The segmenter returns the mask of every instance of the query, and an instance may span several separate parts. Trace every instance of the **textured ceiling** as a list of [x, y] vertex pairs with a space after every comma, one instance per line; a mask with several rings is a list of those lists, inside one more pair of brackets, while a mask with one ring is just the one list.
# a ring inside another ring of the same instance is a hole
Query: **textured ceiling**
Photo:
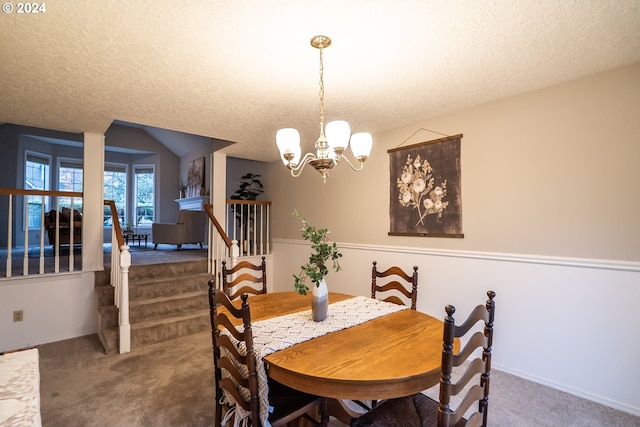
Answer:
[[297, 127], [301, 132], [304, 150], [310, 150], [318, 135], [318, 51], [309, 45], [310, 38], [318, 33], [330, 36], [334, 42], [324, 53], [327, 121], [342, 117], [352, 125], [352, 131], [380, 131], [406, 125], [438, 115], [640, 61], [640, 1], [634, 0], [559, 1], [555, 0], [422, 0], [316, 0], [194, 1], [140, 0], [104, 1], [58, 0], [46, 3], [45, 14], [0, 13], [0, 121], [73, 132], [103, 132], [115, 120], [236, 142], [224, 150], [235, 157], [272, 161], [278, 158], [273, 136], [280, 127]]

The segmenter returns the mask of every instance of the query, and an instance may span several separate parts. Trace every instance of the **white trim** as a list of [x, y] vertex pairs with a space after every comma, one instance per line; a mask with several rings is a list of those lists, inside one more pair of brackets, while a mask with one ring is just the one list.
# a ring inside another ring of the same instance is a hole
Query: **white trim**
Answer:
[[[473, 259], [548, 265], [621, 271], [640, 272], [640, 262], [583, 258], [556, 257], [550, 256], [471, 251], [434, 249], [430, 248], [408, 247], [363, 244], [343, 243], [337, 242], [338, 248], [362, 250], [376, 252], [406, 253], [411, 254]], [[274, 239], [272, 243], [277, 243], [310, 246], [308, 242], [302, 240], [284, 239]]]

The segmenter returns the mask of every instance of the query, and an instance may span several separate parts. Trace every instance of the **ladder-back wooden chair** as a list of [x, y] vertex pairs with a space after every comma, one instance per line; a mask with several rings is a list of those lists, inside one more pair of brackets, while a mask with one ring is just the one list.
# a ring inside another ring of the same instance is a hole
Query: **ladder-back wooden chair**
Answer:
[[[379, 298], [384, 301], [394, 303], [400, 305], [407, 305], [400, 296], [401, 294], [409, 300], [411, 309], [416, 310], [418, 279], [418, 267], [414, 265], [412, 275], [410, 275], [397, 266], [393, 266], [381, 272], [377, 268], [377, 262], [373, 260], [371, 286], [371, 299]], [[367, 411], [379, 404], [377, 400], [368, 401], [354, 400], [352, 401]], [[379, 278], [383, 280], [378, 281]]]
[[[267, 293], [266, 262], [263, 256], [261, 264], [254, 264], [248, 261], [240, 261], [230, 269], [226, 269], [226, 261], [222, 261], [222, 280], [223, 284], [222, 289], [229, 297], [232, 300], [245, 293], [252, 294], [262, 294]], [[259, 275], [255, 275], [254, 271], [260, 272]]]
[[[251, 317], [247, 294], [242, 294], [239, 309], [223, 291], [215, 289], [215, 281], [210, 279], [208, 296], [210, 308], [211, 331], [213, 347], [213, 358], [215, 373], [215, 426], [220, 426], [224, 416], [236, 408], [224, 403], [229, 395], [234, 399], [235, 405], [250, 413], [250, 425], [258, 427], [262, 425], [260, 421], [260, 404], [256, 362], [254, 353]], [[290, 422], [304, 418], [316, 425], [327, 425], [326, 399], [294, 390], [270, 379], [268, 379], [268, 404], [274, 409], [268, 416], [269, 423], [274, 427], [283, 426]], [[234, 343], [228, 335], [222, 332], [225, 328], [238, 342], [243, 343], [247, 352], [239, 350], [240, 344]], [[320, 421], [314, 419], [310, 414], [319, 414]], [[242, 321], [241, 325], [233, 326], [238, 320]]]
[[[402, 305], [408, 305], [398, 296], [397, 292], [401, 294], [411, 301], [411, 309], [416, 310], [418, 279], [418, 267], [414, 266], [412, 275], [408, 274], [399, 267], [393, 266], [382, 272], [378, 271], [377, 266], [377, 262], [373, 261], [372, 273], [371, 294], [371, 298], [382, 298], [379, 294], [384, 293], [388, 296], [382, 300]], [[377, 278], [383, 278], [384, 280], [378, 282]]]
[[[462, 426], [470, 427], [487, 426], [488, 405], [493, 337], [493, 329], [495, 310], [495, 292], [487, 291], [488, 299], [485, 305], [478, 305], [461, 325], [456, 325], [454, 318], [455, 308], [448, 304], [445, 309], [447, 315], [444, 321], [443, 346], [439, 401], [437, 402], [420, 393], [407, 397], [387, 400], [362, 416], [352, 420], [351, 427], [377, 426], [382, 427], [419, 426], [435, 426], [439, 427]], [[484, 322], [484, 329], [472, 334], [463, 349], [456, 354], [453, 353], [454, 339], [465, 336], [480, 321]], [[451, 382], [453, 369], [461, 366], [464, 362], [467, 368], [456, 383]], [[461, 403], [454, 410], [450, 406], [452, 396], [463, 395]], [[466, 362], [477, 347], [483, 349], [481, 356]], [[465, 415], [475, 402], [478, 408], [465, 419]], [[466, 388], [472, 379], [479, 376], [479, 383]]]

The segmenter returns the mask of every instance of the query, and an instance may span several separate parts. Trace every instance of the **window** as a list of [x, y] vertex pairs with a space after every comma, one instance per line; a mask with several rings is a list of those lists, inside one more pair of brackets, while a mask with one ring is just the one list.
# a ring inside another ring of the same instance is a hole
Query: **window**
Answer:
[[134, 200], [136, 216], [135, 221], [135, 226], [148, 225], [154, 222], [154, 165], [147, 166], [134, 165]]
[[[126, 183], [126, 165], [105, 164], [104, 177], [104, 196], [105, 200], [113, 200], [116, 206], [119, 222], [121, 226], [125, 224], [127, 184]], [[113, 222], [110, 211], [105, 206], [104, 213], [104, 226], [111, 226]]]
[[[25, 179], [24, 188], [35, 190], [50, 190], [50, 157], [37, 153], [25, 152]], [[34, 196], [30, 196], [27, 201], [28, 217], [28, 228], [39, 227], [41, 222], [42, 212], [48, 210], [49, 201], [49, 197]]]
[[[83, 192], [83, 166], [80, 161], [72, 159], [62, 159], [59, 161], [58, 174], [58, 191]], [[66, 207], [71, 209], [71, 205], [72, 199], [69, 197], [59, 197], [59, 203], [60, 207]], [[82, 198], [73, 198], [73, 209], [82, 212]]]

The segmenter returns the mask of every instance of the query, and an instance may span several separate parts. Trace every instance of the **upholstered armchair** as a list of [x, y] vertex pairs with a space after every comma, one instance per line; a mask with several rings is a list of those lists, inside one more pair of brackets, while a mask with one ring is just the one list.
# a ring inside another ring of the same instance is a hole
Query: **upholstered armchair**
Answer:
[[183, 244], [199, 244], [201, 248], [206, 238], [207, 221], [208, 219], [206, 212], [202, 211], [188, 210], [180, 210], [175, 224], [169, 223], [152, 223], [152, 237], [155, 250], [158, 244], [175, 244], [179, 250]]

